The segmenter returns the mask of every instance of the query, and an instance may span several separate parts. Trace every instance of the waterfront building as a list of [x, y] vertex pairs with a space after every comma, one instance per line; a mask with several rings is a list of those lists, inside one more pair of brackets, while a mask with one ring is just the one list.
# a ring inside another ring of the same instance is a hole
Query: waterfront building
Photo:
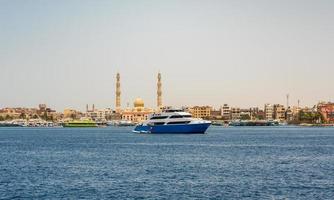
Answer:
[[224, 104], [221, 109], [221, 114], [224, 120], [230, 120], [231, 118], [230, 114], [231, 116], [231, 112], [230, 107], [228, 104]]
[[273, 120], [273, 106], [270, 104], [265, 104], [264, 109], [265, 115], [265, 119], [268, 120]]
[[96, 119], [99, 120], [103, 120], [110, 119], [114, 112], [111, 108], [107, 108], [103, 109], [99, 109], [95, 111], [96, 113], [96, 117], [97, 115]]
[[217, 110], [215, 109], [211, 109], [210, 114], [210, 118], [208, 119], [217, 120], [223, 119], [222, 118], [221, 112], [222, 113], [221, 109]]
[[[160, 109], [163, 110], [170, 110], [175, 108], [172, 106], [164, 106]], [[181, 108], [182, 110], [186, 110], [189, 108], [185, 106], [182, 106]]]
[[[181, 106], [181, 110], [186, 111], [184, 112], [192, 113], [192, 107], [188, 106]], [[170, 107], [166, 107], [166, 109], [164, 107], [164, 110], [173, 109], [176, 109], [172, 106]]]
[[284, 106], [279, 104], [274, 104], [273, 109], [273, 116], [275, 120], [284, 121], [286, 120], [286, 110]]
[[137, 98], [134, 102], [134, 107], [132, 108], [126, 108], [126, 109], [122, 111], [121, 116], [122, 116], [122, 120], [125, 120], [135, 122], [137, 123], [142, 122], [148, 119], [149, 115], [153, 114], [154, 112], [154, 110], [150, 108], [145, 108], [144, 103], [144, 102], [141, 98]]
[[307, 107], [307, 106], [303, 108], [300, 108], [299, 112], [301, 112], [301, 111], [305, 113], [314, 113], [318, 111], [317, 106], [311, 107]]
[[299, 113], [301, 109], [299, 106], [293, 106], [291, 109], [293, 120], [298, 120], [299, 118]]
[[250, 118], [251, 120], [255, 120], [259, 118], [259, 113], [260, 111], [258, 107], [253, 107], [251, 108], [250, 109]]
[[103, 121], [107, 119], [111, 119], [115, 112], [110, 108], [100, 109], [96, 109], [94, 103], [91, 110], [90, 110], [87, 104], [86, 109], [85, 117], [89, 119], [92, 119], [98, 121]]
[[113, 111], [113, 113], [111, 115], [107, 116], [106, 117], [107, 120], [119, 120], [117, 121], [122, 120], [122, 114], [120, 113], [116, 113], [116, 111]]
[[208, 106], [195, 106], [191, 108], [190, 107], [189, 111], [195, 119], [196, 118], [205, 118], [210, 117], [211, 113], [212, 107]]
[[85, 118], [87, 119], [98, 120], [98, 115], [97, 110], [93, 110], [95, 111], [90, 111], [86, 113]]
[[39, 104], [39, 110], [41, 111], [45, 111], [47, 108], [46, 104]]
[[240, 116], [241, 118], [240, 113], [240, 108], [236, 107], [231, 107], [230, 114], [230, 119], [233, 120], [240, 120]]
[[85, 116], [86, 118], [90, 118], [93, 119], [97, 117], [97, 115], [95, 111], [95, 106], [93, 103], [92, 108], [93, 109], [89, 109], [88, 103], [86, 106], [86, 111]]
[[39, 104], [39, 109], [37, 110], [37, 114], [40, 115], [45, 114], [50, 115], [54, 113], [56, 113], [56, 111], [46, 106], [48, 105], [45, 104]]
[[20, 113], [24, 113], [25, 115], [25, 110], [21, 108], [4, 108], [0, 110], [0, 116], [3, 118], [20, 118], [18, 117], [22, 114]]
[[313, 106], [315, 107], [307, 107], [301, 108], [298, 114], [297, 120], [301, 123], [312, 123], [310, 124], [317, 123], [321, 123], [321, 115], [318, 111], [317, 106]]
[[266, 117], [264, 110], [260, 109], [259, 109], [255, 117], [255, 119], [262, 120], [264, 120]]
[[51, 118], [52, 118], [57, 115], [56, 111], [50, 108], [48, 108], [45, 104], [41, 104], [37, 107], [39, 108], [23, 108], [19, 107], [15, 108], [6, 108], [0, 109], [0, 116], [3, 118], [11, 119], [24, 118], [44, 118], [46, 119], [50, 117]]
[[251, 110], [249, 109], [240, 109], [240, 119], [245, 120], [250, 120], [251, 118]]
[[329, 103], [322, 102], [318, 104], [317, 107], [318, 112], [321, 114], [325, 123], [334, 123], [334, 103], [328, 102]]
[[288, 107], [286, 110], [285, 117], [287, 121], [293, 121], [294, 119], [293, 112], [291, 108], [292, 107]]
[[65, 110], [64, 108], [63, 117], [65, 118], [80, 119], [82, 117], [82, 113], [79, 111], [73, 109], [67, 108]]

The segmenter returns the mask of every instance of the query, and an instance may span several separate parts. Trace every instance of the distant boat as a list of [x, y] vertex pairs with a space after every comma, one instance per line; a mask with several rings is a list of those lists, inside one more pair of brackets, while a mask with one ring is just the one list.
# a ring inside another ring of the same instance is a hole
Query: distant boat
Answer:
[[116, 120], [114, 121], [109, 121], [106, 123], [108, 127], [109, 126], [134, 126], [137, 124], [131, 121], [125, 120]]
[[245, 121], [239, 120], [241, 121], [233, 121], [229, 123], [229, 126], [277, 126], [280, 124], [276, 121], [261, 121], [263, 120], [259, 121]]
[[213, 121], [212, 124], [212, 126], [223, 126], [226, 124], [223, 122]]
[[117, 126], [135, 126], [136, 124], [131, 121], [123, 120], [119, 121], [116, 125]]
[[98, 126], [94, 121], [90, 120], [74, 120], [72, 121], [63, 123], [63, 127], [74, 128], [85, 128], [98, 127]]
[[16, 123], [9, 122], [5, 121], [7, 122], [0, 122], [0, 127], [21, 127], [21, 125]]
[[153, 114], [150, 119], [142, 123], [137, 125], [133, 131], [137, 133], [170, 133], [187, 134], [200, 133], [204, 133], [211, 124], [211, 121], [207, 121], [205, 120], [192, 118], [191, 114], [180, 110], [167, 110], [158, 114]]

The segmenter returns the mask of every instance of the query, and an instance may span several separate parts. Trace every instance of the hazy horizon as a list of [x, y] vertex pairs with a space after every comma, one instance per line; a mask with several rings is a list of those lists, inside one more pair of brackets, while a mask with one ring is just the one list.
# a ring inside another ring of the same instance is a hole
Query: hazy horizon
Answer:
[[40, 102], [61, 111], [65, 108], [84, 110], [87, 104], [100, 108], [115, 108], [115, 77], [117, 72], [121, 73], [122, 108], [129, 102], [132, 107], [135, 97], [143, 98], [146, 107], [156, 108], [156, 84], [158, 71], [162, 73], [163, 104], [175, 106], [192, 105], [211, 105], [217, 108], [225, 103], [243, 108], [253, 106], [263, 107], [265, 103], [275, 103], [286, 104], [286, 94], [290, 94], [290, 105], [296, 105], [299, 98], [302, 106], [312, 106], [321, 100], [333, 101], [334, 91], [332, 82], [334, 71], [334, 1], [326, 0], [297, 0], [267, 1], [263, 0], [247, 1], [87, 1], [72, 0], [68, 1], [39, 1], [35, 0], [19, 1], [0, 1], [0, 68], [1, 72], [0, 87], [0, 107], [36, 107]]

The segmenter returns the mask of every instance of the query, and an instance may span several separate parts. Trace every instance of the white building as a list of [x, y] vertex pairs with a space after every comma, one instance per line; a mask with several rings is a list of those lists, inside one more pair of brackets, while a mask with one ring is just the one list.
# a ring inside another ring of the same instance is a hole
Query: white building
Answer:
[[106, 109], [100, 109], [88, 110], [86, 113], [86, 117], [88, 117], [94, 120], [105, 120], [107, 117], [112, 115], [113, 114], [113, 110], [109, 108], [104, 108]]
[[228, 104], [224, 104], [221, 109], [221, 114], [224, 119], [229, 120], [230, 119], [230, 115], [231, 111], [230, 106]]
[[265, 118], [267, 120], [273, 120], [273, 114], [274, 108], [273, 110], [273, 105], [269, 104], [265, 104], [264, 108]]

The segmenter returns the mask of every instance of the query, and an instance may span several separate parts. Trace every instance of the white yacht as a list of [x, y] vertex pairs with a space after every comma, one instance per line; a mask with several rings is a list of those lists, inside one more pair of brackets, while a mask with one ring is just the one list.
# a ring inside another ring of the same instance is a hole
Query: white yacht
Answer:
[[211, 124], [211, 121], [207, 121], [202, 119], [192, 118], [191, 114], [182, 110], [169, 109], [164, 111], [161, 113], [154, 114], [146, 121], [137, 125], [133, 131], [137, 133], [176, 133], [187, 134], [200, 133], [204, 133]]

